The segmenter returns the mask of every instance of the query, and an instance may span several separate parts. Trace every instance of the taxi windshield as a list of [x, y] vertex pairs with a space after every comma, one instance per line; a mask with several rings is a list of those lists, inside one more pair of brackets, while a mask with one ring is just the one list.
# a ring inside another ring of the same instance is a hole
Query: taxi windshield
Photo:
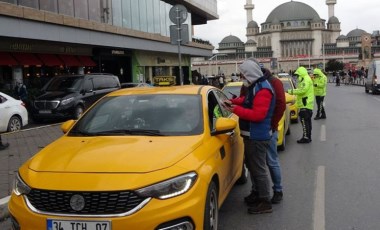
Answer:
[[201, 97], [198, 95], [169, 95], [132, 95], [105, 97], [98, 103], [80, 119], [69, 133], [68, 136], [97, 136], [130, 135], [159, 136], [195, 135], [203, 133], [203, 121], [201, 109]]

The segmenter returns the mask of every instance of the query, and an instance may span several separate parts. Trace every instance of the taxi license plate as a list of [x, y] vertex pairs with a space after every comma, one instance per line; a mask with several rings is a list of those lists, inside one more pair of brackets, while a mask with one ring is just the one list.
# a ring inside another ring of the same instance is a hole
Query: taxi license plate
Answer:
[[47, 222], [47, 230], [112, 230], [110, 221], [88, 221], [68, 220], [60, 220], [48, 219]]
[[51, 112], [51, 110], [40, 110], [39, 113], [42, 114], [50, 114]]

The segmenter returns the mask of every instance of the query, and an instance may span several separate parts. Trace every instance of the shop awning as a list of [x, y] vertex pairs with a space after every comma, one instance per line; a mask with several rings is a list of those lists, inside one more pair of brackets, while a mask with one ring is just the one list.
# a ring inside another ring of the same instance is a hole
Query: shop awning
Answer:
[[38, 66], [41, 66], [43, 64], [34, 54], [30, 53], [12, 53], [12, 56], [18, 61], [20, 65]]
[[96, 66], [96, 63], [90, 58], [92, 57], [86, 56], [78, 56], [79, 59], [83, 65], [84, 66], [91, 67]]
[[59, 55], [59, 58], [63, 61], [65, 66], [72, 67], [76, 67], [83, 66], [83, 65], [76, 56], [72, 55]]
[[9, 53], [1, 52], [0, 53], [0, 66], [3, 65], [9, 65], [13, 66], [18, 65], [18, 63]]
[[56, 55], [52, 54], [37, 54], [37, 55], [42, 61], [44, 65], [49, 66], [62, 66], [64, 65], [63, 61], [60, 60]]

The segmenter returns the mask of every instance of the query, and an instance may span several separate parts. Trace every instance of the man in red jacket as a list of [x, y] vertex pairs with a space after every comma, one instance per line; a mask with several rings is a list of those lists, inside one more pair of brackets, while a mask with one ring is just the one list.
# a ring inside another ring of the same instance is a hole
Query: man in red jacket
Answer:
[[272, 118], [275, 105], [275, 94], [272, 86], [264, 76], [258, 63], [256, 60], [245, 60], [239, 67], [243, 83], [247, 90], [246, 94], [238, 98], [225, 102], [232, 105], [224, 107], [235, 114], [239, 117], [240, 132], [244, 140], [244, 146], [245, 162], [250, 172], [252, 184], [257, 194], [257, 198], [249, 204], [248, 212], [252, 214], [268, 213], [272, 211], [272, 206], [270, 200], [269, 184], [268, 175], [266, 169], [266, 162], [270, 141], [273, 133], [271, 123]]
[[[278, 124], [281, 119], [286, 108], [286, 102], [284, 90], [282, 82], [276, 77], [272, 76], [271, 72], [267, 69], [265, 69], [262, 63], [259, 63], [260, 66], [265, 78], [269, 81], [273, 88], [275, 93], [275, 106], [273, 115], [271, 123], [271, 127], [273, 132], [266, 160], [269, 170], [273, 185], [273, 195], [271, 201], [274, 204], [280, 203], [282, 199], [283, 195], [282, 181], [281, 170], [277, 149], [278, 131]], [[244, 198], [245, 202], [248, 204], [254, 203], [257, 198], [257, 194], [254, 184], [250, 195]]]

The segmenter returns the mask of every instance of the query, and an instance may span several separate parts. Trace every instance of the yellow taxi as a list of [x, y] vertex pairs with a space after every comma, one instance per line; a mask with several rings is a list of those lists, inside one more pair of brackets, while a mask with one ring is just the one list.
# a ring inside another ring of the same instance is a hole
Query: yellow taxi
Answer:
[[290, 121], [293, 123], [297, 123], [298, 121], [298, 108], [296, 104], [296, 95], [291, 95], [287, 93], [287, 90], [290, 89], [294, 89], [296, 88], [292, 78], [288, 77], [283, 77], [285, 78], [278, 78], [282, 81], [286, 97], [286, 100], [289, 105], [290, 113]]
[[[286, 109], [280, 121], [279, 120], [278, 131], [278, 137], [277, 146], [278, 150], [283, 151], [285, 150], [286, 144], [286, 138], [285, 136], [290, 134], [290, 125], [289, 127], [290, 119], [290, 110], [288, 104], [290, 99], [286, 96], [287, 104]], [[239, 97], [241, 88], [243, 83], [241, 82], [228, 82], [222, 89], [223, 93], [229, 97], [229, 99]]]
[[146, 87], [123, 89], [108, 94], [91, 107], [78, 121], [70, 120], [62, 124], [63, 136], [47, 146], [21, 166], [17, 174], [9, 205], [13, 228], [25, 230], [70, 230], [75, 229], [100, 230], [125, 230], [214, 229], [218, 229], [218, 211], [235, 183], [246, 183], [248, 173], [244, 166], [243, 143], [237, 123], [238, 118], [220, 105], [227, 97], [218, 89], [211, 86], [175, 86], [173, 87]]

